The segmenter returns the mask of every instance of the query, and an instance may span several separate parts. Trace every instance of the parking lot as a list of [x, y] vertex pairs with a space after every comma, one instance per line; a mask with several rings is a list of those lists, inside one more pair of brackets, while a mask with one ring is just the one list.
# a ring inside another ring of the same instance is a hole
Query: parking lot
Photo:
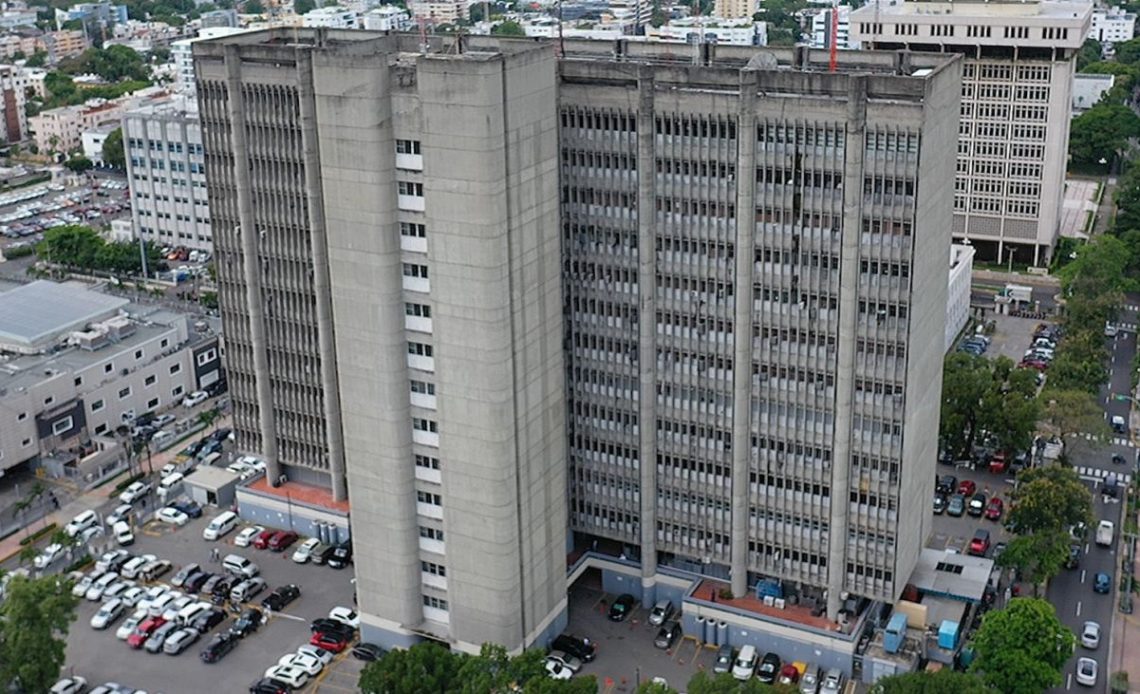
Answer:
[[[88, 625], [100, 602], [82, 600], [68, 638], [65, 673], [85, 677], [90, 684], [112, 681], [151, 692], [182, 693], [243, 691], [283, 656], [309, 640], [309, 621], [326, 616], [333, 606], [353, 606], [352, 571], [292, 562], [291, 557], [295, 545], [281, 554], [231, 545], [241, 526], [216, 544], [202, 539], [202, 530], [218, 510], [210, 508], [203, 516], [178, 529], [151, 521], [138, 530], [135, 544], [128, 548], [132, 554], [153, 554], [174, 564], [174, 571], [188, 563], [199, 563], [207, 572], [222, 573], [221, 565], [211, 561], [211, 549], [216, 546], [223, 557], [228, 553], [237, 553], [258, 563], [269, 589], [247, 602], [257, 607], [270, 589], [292, 583], [300, 587], [302, 596], [279, 613], [274, 612], [265, 626], [239, 642], [238, 647], [216, 664], [204, 664], [197, 655], [215, 633], [227, 630], [233, 622], [232, 615], [180, 655], [172, 656], [132, 650], [115, 636], [116, 625], [98, 632]], [[354, 691], [357, 663], [337, 663], [333, 673], [328, 667], [304, 691]], [[353, 660], [346, 650], [337, 660]], [[158, 579], [168, 583], [174, 572]]]

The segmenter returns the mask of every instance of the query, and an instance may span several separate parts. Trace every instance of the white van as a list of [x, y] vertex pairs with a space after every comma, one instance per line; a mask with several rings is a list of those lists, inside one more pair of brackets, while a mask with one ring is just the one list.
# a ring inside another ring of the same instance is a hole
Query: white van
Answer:
[[228, 554], [223, 561], [223, 568], [229, 573], [248, 578], [259, 576], [260, 571], [258, 566], [247, 558], [234, 554]]
[[748, 681], [753, 675], [755, 670], [757, 659], [757, 653], [755, 647], [751, 645], [746, 645], [741, 648], [733, 665], [732, 674], [735, 679], [742, 681]]
[[205, 466], [212, 466], [216, 464], [222, 458], [222, 454], [218, 451], [207, 456], [201, 461], [200, 465]]
[[184, 475], [176, 472], [162, 479], [157, 490], [159, 496], [165, 498], [182, 486]]
[[232, 531], [236, 526], [239, 520], [238, 515], [230, 511], [226, 511], [213, 518], [208, 525], [203, 531], [203, 539], [210, 541], [217, 540]]
[[212, 608], [211, 603], [200, 602], [196, 602], [188, 605], [181, 610], [177, 615], [175, 620], [178, 625], [185, 627], [190, 626], [197, 617]]
[[118, 521], [113, 525], [112, 532], [117, 543], [121, 546], [128, 546], [134, 543], [135, 539], [130, 525], [124, 521]]

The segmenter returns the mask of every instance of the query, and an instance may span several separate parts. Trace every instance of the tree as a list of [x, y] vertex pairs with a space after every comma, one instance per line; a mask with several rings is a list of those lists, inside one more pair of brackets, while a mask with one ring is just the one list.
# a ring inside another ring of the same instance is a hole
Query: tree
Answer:
[[220, 412], [216, 409], [211, 408], [202, 411], [198, 414], [198, 418], [203, 427], [208, 429], [218, 421], [220, 417]]
[[1125, 42], [1114, 44], [1116, 62], [1122, 65], [1132, 65], [1140, 60], [1140, 39], [1133, 39]]
[[299, 15], [303, 15], [311, 11], [316, 8], [315, 0], [294, 0], [294, 12]]
[[117, 128], [107, 135], [104, 141], [102, 149], [103, 160], [107, 165], [122, 169], [125, 168], [125, 155], [121, 128]]
[[1005, 609], [992, 611], [986, 614], [972, 642], [973, 647], [977, 655], [970, 668], [971, 672], [980, 673], [987, 683], [1004, 694], [1036, 694], [1061, 684], [1063, 667], [1075, 649], [1075, 637], [1059, 620], [1052, 605], [1043, 600], [1032, 598], [1014, 598]]
[[944, 367], [940, 436], [943, 445], [953, 454], [959, 457], [969, 456], [976, 441], [983, 432], [993, 437], [1002, 450], [1023, 450], [1030, 444], [1040, 409], [1033, 374], [1025, 369], [1016, 369], [1010, 359], [1002, 357], [992, 360], [957, 352], [947, 357]]
[[504, 20], [493, 27], [491, 31], [491, 35], [504, 36], [526, 36], [525, 30], [517, 21], [511, 20]]
[[1103, 55], [1103, 51], [1100, 42], [1094, 39], [1087, 39], [1083, 44], [1077, 55], [1077, 71], [1081, 72], [1089, 65], [1100, 61]]
[[1127, 106], [1120, 103], [1112, 103], [1103, 99], [1072, 120], [1069, 149], [1074, 167], [1083, 170], [1107, 171], [1114, 161], [1128, 146], [1128, 139], [1140, 136], [1140, 117]]
[[981, 678], [973, 674], [958, 672], [948, 669], [943, 669], [936, 672], [916, 672], [882, 678], [871, 688], [872, 694], [997, 694]]
[[82, 173], [89, 170], [94, 167], [94, 163], [87, 157], [80, 155], [74, 155], [64, 162], [64, 166], [77, 173]]
[[[1109, 429], [1104, 420], [1104, 412], [1094, 396], [1086, 390], [1067, 389], [1063, 390], [1047, 389], [1042, 396], [1045, 400], [1044, 413], [1044, 420], [1056, 435], [1063, 437], [1079, 433], [1088, 433], [1097, 438], [1106, 438], [1109, 434]], [[1054, 364], [1063, 359], [1059, 356]]]
[[38, 255], [48, 261], [63, 265], [87, 269], [94, 267], [95, 257], [104, 243], [95, 231], [87, 227], [75, 225], [68, 225], [45, 231], [44, 239], [37, 248]]
[[358, 684], [359, 689], [366, 694], [423, 694], [448, 691], [457, 684], [458, 662], [460, 656], [441, 646], [428, 642], [420, 642], [405, 650], [393, 650], [363, 669]]
[[1088, 488], [1080, 479], [1072, 468], [1054, 464], [1023, 470], [1017, 476], [1018, 483], [1013, 495], [1013, 502], [1007, 516], [1009, 522], [1020, 535], [1055, 532], [1067, 532], [1069, 528], [1080, 523], [1092, 524], [1092, 495]]
[[1050, 580], [1061, 572], [1068, 558], [1071, 539], [1069, 533], [1064, 531], [1046, 531], [1017, 536], [1010, 540], [1006, 549], [996, 560], [999, 566], [1012, 568], [1018, 571], [1021, 579], [1032, 583], [1035, 597], [1038, 585]]
[[36, 51], [33, 55], [28, 58], [25, 63], [25, 67], [34, 67], [36, 68], [43, 67], [46, 63], [48, 56], [47, 51]]
[[71, 581], [55, 576], [32, 579], [14, 575], [9, 581], [4, 602], [0, 604], [0, 683], [18, 683], [20, 689], [26, 691], [48, 691], [58, 678], [65, 657], [66, 639], [70, 624], [74, 620], [78, 598], [71, 595]]
[[247, 0], [244, 5], [244, 13], [249, 14], [262, 14], [266, 12], [265, 7], [261, 0]]

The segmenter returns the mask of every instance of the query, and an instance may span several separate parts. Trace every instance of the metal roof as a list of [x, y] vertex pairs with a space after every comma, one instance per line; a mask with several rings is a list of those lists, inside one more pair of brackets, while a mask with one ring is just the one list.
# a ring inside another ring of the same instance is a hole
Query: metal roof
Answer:
[[130, 303], [127, 299], [109, 295], [76, 283], [62, 284], [44, 280], [34, 282], [0, 293], [0, 349], [23, 352], [37, 351], [49, 346], [51, 341], [65, 333], [84, 328], [88, 323], [111, 317]]
[[981, 600], [993, 569], [994, 563], [992, 559], [927, 548], [922, 550], [918, 563], [912, 575], [910, 582], [920, 591], [927, 594], [977, 602]]

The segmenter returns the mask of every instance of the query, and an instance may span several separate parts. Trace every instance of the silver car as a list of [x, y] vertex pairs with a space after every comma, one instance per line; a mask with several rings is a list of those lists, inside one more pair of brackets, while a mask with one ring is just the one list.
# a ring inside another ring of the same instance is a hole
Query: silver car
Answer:
[[820, 690], [821, 694], [837, 694], [841, 691], [844, 679], [842, 672], [837, 668], [833, 668], [828, 670], [823, 679]]
[[658, 601], [652, 609], [648, 618], [649, 625], [660, 626], [673, 616], [674, 610], [672, 602], [666, 599]]
[[163, 644], [163, 652], [169, 655], [178, 655], [199, 639], [200, 634], [196, 629], [190, 628], [184, 628], [175, 632], [168, 637]]
[[719, 649], [716, 656], [713, 667], [714, 674], [720, 674], [727, 673], [731, 671], [734, 655], [732, 646], [728, 644], [724, 644]]
[[820, 677], [819, 668], [812, 664], [808, 664], [799, 682], [799, 687], [801, 694], [818, 694], [820, 683]]

